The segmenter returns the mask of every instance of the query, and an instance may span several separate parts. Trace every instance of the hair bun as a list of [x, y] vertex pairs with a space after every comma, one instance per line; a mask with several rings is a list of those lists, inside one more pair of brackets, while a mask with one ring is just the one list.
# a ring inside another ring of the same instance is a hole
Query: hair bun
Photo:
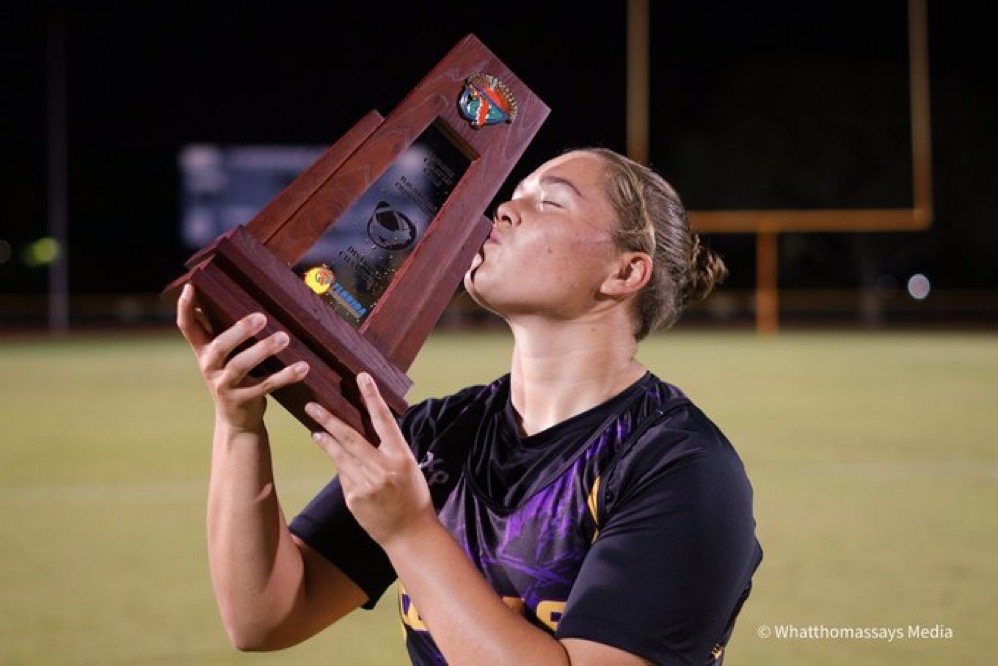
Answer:
[[689, 275], [689, 280], [684, 290], [684, 303], [690, 303], [703, 300], [713, 291], [715, 287], [723, 282], [728, 275], [728, 270], [722, 258], [710, 248], [703, 243], [699, 235], [694, 233]]

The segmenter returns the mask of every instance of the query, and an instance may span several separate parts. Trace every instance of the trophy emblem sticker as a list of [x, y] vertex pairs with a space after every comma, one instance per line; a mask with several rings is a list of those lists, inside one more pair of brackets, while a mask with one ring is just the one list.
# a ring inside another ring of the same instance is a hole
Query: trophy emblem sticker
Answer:
[[359, 320], [368, 312], [368, 308], [358, 301], [353, 294], [337, 281], [334, 271], [326, 264], [309, 268], [303, 275], [304, 283], [315, 293], [345, 308], [346, 313]]
[[517, 101], [507, 86], [495, 76], [481, 73], [477, 73], [466, 79], [464, 87], [458, 100], [460, 114], [476, 129], [486, 125], [493, 125], [505, 122], [511, 123], [515, 120], [517, 112]]
[[305, 273], [304, 278], [306, 285], [316, 293], [321, 295], [327, 292], [331, 287], [335, 281], [335, 274], [327, 265], [323, 265], [311, 268]]

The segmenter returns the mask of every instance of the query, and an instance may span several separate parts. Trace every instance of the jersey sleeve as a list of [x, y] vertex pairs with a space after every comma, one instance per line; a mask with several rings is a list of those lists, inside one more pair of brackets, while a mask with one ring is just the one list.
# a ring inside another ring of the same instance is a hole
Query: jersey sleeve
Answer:
[[368, 601], [364, 604], [364, 608], [372, 608], [396, 578], [394, 569], [385, 553], [357, 522], [348, 509], [338, 477], [334, 477], [306, 506], [289, 524], [289, 530], [338, 567], [368, 595]]
[[612, 645], [662, 664], [710, 664], [727, 641], [736, 615], [749, 591], [751, 576], [761, 559], [752, 512], [752, 490], [740, 459], [722, 434], [694, 407], [689, 404], [649, 429], [637, 442], [622, 451], [617, 461], [606, 473], [601, 501], [602, 524], [568, 600], [556, 634], [560, 638], [581, 638]]

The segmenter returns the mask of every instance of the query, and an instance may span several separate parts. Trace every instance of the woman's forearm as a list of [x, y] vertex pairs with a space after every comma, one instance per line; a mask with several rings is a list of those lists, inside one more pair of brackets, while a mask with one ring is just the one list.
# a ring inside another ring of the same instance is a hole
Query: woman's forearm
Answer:
[[275, 489], [267, 431], [262, 428], [257, 432], [234, 432], [221, 423], [215, 426], [207, 512], [207, 538], [212, 583], [223, 621], [232, 642], [241, 649], [266, 649], [273, 631], [291, 612], [302, 589], [303, 575], [302, 559], [287, 529]]
[[504, 603], [441, 524], [429, 522], [417, 530], [383, 544], [411, 600], [449, 664], [513, 664], [520, 666], [527, 664], [569, 664], [568, 655], [560, 642], [516, 613]]

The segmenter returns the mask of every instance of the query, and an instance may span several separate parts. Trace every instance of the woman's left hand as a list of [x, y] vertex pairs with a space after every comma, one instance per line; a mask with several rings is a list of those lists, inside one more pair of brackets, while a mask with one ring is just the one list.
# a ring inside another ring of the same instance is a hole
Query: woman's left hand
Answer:
[[356, 380], [375, 431], [382, 442], [377, 448], [355, 430], [316, 403], [306, 405], [306, 412], [325, 430], [313, 433], [313, 438], [336, 465], [347, 505], [359, 523], [377, 543], [385, 547], [390, 542], [437, 520], [426, 480], [391, 411], [381, 396], [373, 379], [367, 373], [360, 373]]

